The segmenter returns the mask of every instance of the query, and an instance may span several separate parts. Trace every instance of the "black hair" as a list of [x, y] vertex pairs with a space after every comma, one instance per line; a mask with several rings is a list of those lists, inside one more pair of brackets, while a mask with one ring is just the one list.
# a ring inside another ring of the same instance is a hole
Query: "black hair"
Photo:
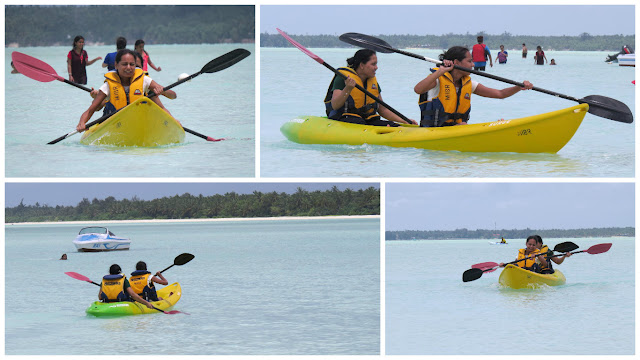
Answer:
[[450, 48], [445, 52], [444, 53], [439, 55], [439, 59], [442, 61], [443, 60], [449, 60], [453, 61], [456, 60], [460, 61], [464, 60], [467, 55], [469, 51], [466, 47], [460, 46], [454, 46]]
[[[533, 239], [537, 242], [536, 243], [538, 242], [538, 237], [540, 236], [536, 235], [532, 235], [527, 238], [525, 243], [528, 243], [529, 240]], [[542, 241], [541, 237], [540, 240], [541, 241]]]
[[484, 39], [482, 35], [481, 36], [477, 36], [477, 41], [479, 44], [483, 42]]
[[141, 64], [144, 64], [144, 61], [142, 56], [139, 52], [135, 51], [132, 53], [134, 53], [134, 57], [137, 59], [139, 59]]
[[73, 41], [72, 48], [73, 46], [72, 50], [74, 50], [77, 42], [82, 39], [83, 40], [84, 40], [83, 36], [79, 35], [75, 37]]
[[116, 44], [117, 50], [121, 50], [126, 48], [127, 42], [126, 38], [122, 37], [118, 37], [116, 41]]
[[376, 52], [372, 50], [366, 49], [360, 49], [355, 53], [353, 57], [347, 59], [347, 63], [350, 68], [357, 69], [361, 63], [362, 64], [363, 64], [368, 62], [372, 56], [376, 54]]
[[135, 52], [129, 49], [123, 49], [118, 51], [115, 58], [115, 62], [116, 64], [119, 63], [121, 59], [124, 55], [129, 54], [133, 56], [135, 60]]
[[141, 261], [139, 261], [136, 265], [136, 270], [147, 270], [147, 267], [145, 262]]
[[532, 235], [531, 237], [535, 238], [537, 243], [543, 244], [543, 242], [542, 238], [538, 235]]
[[112, 264], [109, 269], [109, 273], [112, 275], [116, 275], [121, 273], [121, 269], [119, 265], [117, 264]]
[[140, 39], [139, 39], [135, 42], [134, 46], [136, 46], [136, 47], [141, 44], [145, 44], [144, 40]]

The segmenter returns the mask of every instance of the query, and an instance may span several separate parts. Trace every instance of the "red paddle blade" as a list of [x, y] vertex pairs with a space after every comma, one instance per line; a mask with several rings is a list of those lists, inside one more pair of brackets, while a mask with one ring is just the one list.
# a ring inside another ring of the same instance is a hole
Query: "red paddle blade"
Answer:
[[67, 275], [78, 280], [87, 281], [87, 282], [91, 282], [91, 280], [87, 277], [78, 273], [74, 272], [65, 272]]
[[589, 248], [586, 252], [590, 254], [598, 254], [606, 252], [612, 247], [612, 243], [603, 243], [605, 244], [601, 244], [595, 245]]
[[288, 35], [278, 28], [275, 29], [293, 45], [313, 59], [319, 63], [322, 64], [325, 62], [319, 57], [308, 50], [303, 46], [288, 36]]
[[55, 80], [63, 81], [63, 78], [59, 76], [51, 66], [40, 60], [19, 52], [12, 52], [12, 61], [16, 69], [17, 70], [24, 75], [32, 79], [43, 82], [49, 82]]
[[483, 270], [499, 266], [500, 265], [494, 262], [485, 262], [483, 263], [473, 264], [471, 268], [478, 268]]
[[180, 314], [191, 315], [188, 313], [175, 310], [170, 310], [172, 311], [165, 311], [166, 314]]

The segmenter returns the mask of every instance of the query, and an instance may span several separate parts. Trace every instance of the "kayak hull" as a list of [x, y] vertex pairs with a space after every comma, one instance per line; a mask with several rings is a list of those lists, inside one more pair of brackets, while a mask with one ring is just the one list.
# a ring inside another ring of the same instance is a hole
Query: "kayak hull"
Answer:
[[100, 124], [94, 125], [84, 132], [80, 142], [86, 145], [136, 146], [141, 147], [153, 147], [184, 142], [185, 133], [180, 123], [151, 100], [145, 97], [141, 97]]
[[540, 274], [529, 271], [510, 264], [504, 268], [499, 278], [499, 283], [504, 286], [515, 289], [534, 288], [538, 288], [544, 285], [553, 286], [558, 286], [566, 283], [566, 279], [564, 275], [561, 271], [557, 270], [552, 274]]
[[422, 128], [415, 125], [407, 125], [399, 127], [385, 127], [361, 125], [331, 120], [325, 117], [305, 116], [285, 123], [281, 128], [281, 132], [291, 141], [302, 144], [311, 144], [382, 145], [396, 147], [410, 147], [433, 150], [472, 152], [555, 153], [562, 149], [573, 136], [579, 127], [589, 108], [588, 104], [581, 104], [565, 109], [523, 118], [459, 126], [432, 128]]
[[489, 241], [489, 244], [494, 245], [508, 245], [508, 243], [496, 242]]
[[[90, 305], [90, 307], [86, 309], [86, 313], [98, 317], [108, 317], [136, 315], [155, 313], [160, 313], [157, 310], [148, 308], [143, 304], [136, 302], [123, 302], [105, 303], [97, 301]], [[174, 283], [157, 290], [158, 297], [161, 297], [163, 300], [150, 303], [157, 308], [165, 311], [172, 307], [177, 303], [181, 296], [181, 288], [179, 283]]]

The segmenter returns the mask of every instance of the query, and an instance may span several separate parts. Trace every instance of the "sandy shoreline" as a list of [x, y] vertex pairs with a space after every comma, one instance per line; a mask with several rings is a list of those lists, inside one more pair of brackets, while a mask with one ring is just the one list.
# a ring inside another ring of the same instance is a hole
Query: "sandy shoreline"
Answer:
[[94, 221], [77, 221], [41, 222], [8, 223], [5, 223], [5, 226], [12, 225], [20, 226], [21, 225], [48, 225], [71, 224], [88, 224], [93, 225], [123, 223], [159, 223], [182, 222], [214, 222], [237, 221], [261, 221], [284, 220], [316, 220], [339, 219], [379, 219], [381, 215], [360, 215], [358, 216], [324, 216], [302, 217], [266, 217], [244, 218], [225, 218], [203, 219], [161, 219], [139, 220], [116, 220]]

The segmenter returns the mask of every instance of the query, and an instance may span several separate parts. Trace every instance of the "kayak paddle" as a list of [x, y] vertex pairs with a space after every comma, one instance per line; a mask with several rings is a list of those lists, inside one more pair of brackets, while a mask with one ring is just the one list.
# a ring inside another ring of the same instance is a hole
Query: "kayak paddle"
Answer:
[[[492, 272], [496, 270], [500, 265], [496, 263], [485, 262], [473, 265], [471, 269], [466, 270], [463, 274], [463, 282], [468, 282], [473, 281], [478, 279], [486, 272]], [[571, 242], [564, 242], [556, 245], [553, 250], [555, 252], [567, 253], [578, 248], [578, 246]], [[510, 262], [502, 264], [504, 265], [513, 264], [545, 254], [536, 254], [522, 259], [520, 259]]]
[[174, 259], [174, 263], [160, 272], [161, 273], [162, 273], [167, 270], [176, 265], [183, 265], [187, 263], [192, 260], [195, 256], [191, 254], [187, 253], [184, 253], [179, 255]]
[[[580, 103], [587, 103], [589, 106], [589, 113], [597, 116], [624, 123], [633, 123], [633, 115], [628, 106], [617, 100], [608, 97], [597, 95], [590, 95], [580, 99], [539, 88], [533, 86], [532, 90]], [[339, 39], [349, 44], [383, 53], [397, 53], [441, 65], [441, 61], [425, 57], [421, 55], [408, 52], [394, 48], [389, 44], [383, 40], [368, 35], [357, 33], [345, 33], [340, 36]], [[518, 86], [524, 87], [524, 84], [508, 79], [483, 72], [454, 65], [454, 68], [460, 70]]]
[[[336, 75], [341, 77], [346, 80], [347, 76], [346, 76], [328, 64], [322, 59], [318, 56], [313, 53], [291, 38], [288, 35], [278, 28], [275, 29], [293, 45], [307, 55], [317, 62], [321, 64], [330, 70]], [[364, 88], [356, 83], [356, 88], [363, 92], [388, 109], [398, 116], [403, 120], [410, 124], [413, 124], [413, 122], [393, 108]]]
[[79, 88], [86, 91], [90, 92], [91, 89], [66, 79], [58, 75], [52, 67], [46, 63], [40, 60], [25, 54], [15, 51], [12, 54], [12, 62], [16, 69], [22, 74], [32, 79], [42, 82], [50, 82], [54, 80], [61, 81]]
[[178, 311], [177, 310], [165, 311], [155, 307], [156, 306], [152, 306], [152, 308], [156, 310], [165, 314], [173, 315], [174, 314], [180, 314], [190, 315], [189, 313]]
[[101, 285], [92, 281], [87, 277], [78, 273], [74, 272], [66, 272], [64, 273], [75, 279], [88, 282], [98, 286], [100, 286]]
[[[245, 49], [235, 49], [226, 54], [212, 60], [203, 67], [200, 71], [178, 81], [164, 88], [166, 91], [172, 88], [196, 77], [204, 73], [214, 73], [225, 69], [235, 64], [250, 55], [249, 51]], [[85, 125], [85, 130], [97, 124], [99, 124], [105, 121], [116, 113], [116, 112], [103, 116]], [[225, 139], [215, 139], [186, 128], [182, 126], [185, 131], [208, 141], [220, 141]], [[79, 132], [75, 130], [47, 143], [49, 144], [55, 144]], [[151, 98], [156, 95], [152, 90], [147, 97]]]

